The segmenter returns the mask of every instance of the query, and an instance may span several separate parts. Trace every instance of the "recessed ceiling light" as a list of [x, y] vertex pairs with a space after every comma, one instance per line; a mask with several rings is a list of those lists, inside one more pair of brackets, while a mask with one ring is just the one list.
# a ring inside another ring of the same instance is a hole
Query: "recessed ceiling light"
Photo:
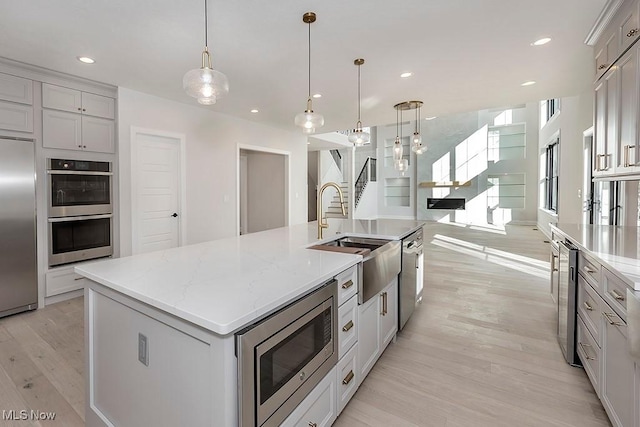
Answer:
[[436, 118], [437, 118], [437, 116], [433, 116], [431, 117], [426, 117], [425, 120], [432, 120]]
[[411, 72], [405, 72], [400, 75], [401, 78], [407, 78], [411, 76], [412, 76], [413, 73]]
[[253, 113], [257, 113], [260, 111], [257, 109], [253, 109], [249, 112]]
[[322, 96], [321, 94], [317, 93], [313, 95], [313, 98], [321, 98]]
[[536, 82], [534, 81], [528, 81], [523, 83], [522, 82], [521, 86], [530, 86], [536, 84]]
[[95, 60], [89, 57], [84, 56], [80, 56], [76, 58], [81, 62], [88, 64], [92, 64], [95, 63]]
[[536, 46], [540, 46], [549, 43], [551, 40], [551, 38], [545, 37], [546, 38], [542, 38], [532, 43], [532, 45]]

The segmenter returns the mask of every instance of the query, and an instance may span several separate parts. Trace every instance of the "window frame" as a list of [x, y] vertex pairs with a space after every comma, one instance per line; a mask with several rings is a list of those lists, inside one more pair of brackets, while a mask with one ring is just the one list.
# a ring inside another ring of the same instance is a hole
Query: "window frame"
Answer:
[[560, 140], [559, 136], [554, 136], [550, 142], [545, 147], [545, 157], [546, 161], [545, 170], [545, 175], [542, 179], [545, 181], [544, 209], [557, 214], [558, 210], [559, 190], [559, 169], [560, 147]]

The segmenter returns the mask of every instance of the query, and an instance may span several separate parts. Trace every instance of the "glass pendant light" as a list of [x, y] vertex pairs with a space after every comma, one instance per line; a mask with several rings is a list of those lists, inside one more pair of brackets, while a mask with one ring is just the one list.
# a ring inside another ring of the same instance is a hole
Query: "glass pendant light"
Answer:
[[347, 139], [357, 147], [362, 146], [370, 141], [370, 134], [363, 131], [361, 121], [361, 113], [360, 74], [360, 66], [365, 63], [365, 59], [359, 58], [354, 61], [354, 65], [358, 66], [358, 118], [355, 129], [354, 128]]
[[414, 101], [416, 108], [415, 107], [416, 113], [416, 119], [415, 130], [413, 134], [412, 143], [412, 151], [419, 155], [427, 151], [427, 147], [422, 143], [421, 128], [421, 114], [420, 114], [422, 103], [421, 101]]
[[202, 55], [202, 64], [201, 68], [191, 70], [186, 73], [183, 78], [183, 87], [187, 94], [197, 99], [199, 104], [206, 105], [210, 105], [215, 104], [218, 99], [220, 99], [229, 92], [229, 85], [227, 77], [222, 73], [212, 68], [211, 57], [208, 48], [208, 25], [207, 0], [205, 0], [205, 46]]
[[308, 46], [309, 50], [308, 61], [308, 92], [307, 107], [305, 111], [296, 115], [294, 121], [295, 125], [302, 127], [303, 133], [308, 134], [314, 133], [316, 129], [324, 125], [324, 117], [320, 114], [314, 112], [312, 108], [311, 85], [311, 34], [310, 30], [311, 24], [316, 21], [316, 14], [313, 12], [308, 12], [303, 15], [303, 22], [308, 24]]

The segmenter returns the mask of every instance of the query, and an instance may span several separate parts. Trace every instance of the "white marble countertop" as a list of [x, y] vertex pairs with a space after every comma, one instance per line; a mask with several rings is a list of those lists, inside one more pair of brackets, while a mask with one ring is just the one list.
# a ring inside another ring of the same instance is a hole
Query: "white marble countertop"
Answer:
[[[271, 313], [323, 284], [337, 274], [363, 260], [360, 255], [306, 249], [317, 242], [317, 222], [283, 228], [127, 257], [86, 263], [74, 267], [77, 273], [114, 290], [193, 323], [220, 335], [228, 335]], [[405, 237], [422, 226], [425, 221], [391, 220], [351, 220], [329, 219], [329, 228], [323, 230], [323, 241], [333, 240], [343, 235], [376, 237], [396, 240]]]
[[640, 291], [640, 227], [573, 224], [560, 223], [552, 227], [552, 231], [558, 231], [574, 243], [582, 250], [587, 252], [599, 260], [607, 268], [623, 280], [636, 291]]

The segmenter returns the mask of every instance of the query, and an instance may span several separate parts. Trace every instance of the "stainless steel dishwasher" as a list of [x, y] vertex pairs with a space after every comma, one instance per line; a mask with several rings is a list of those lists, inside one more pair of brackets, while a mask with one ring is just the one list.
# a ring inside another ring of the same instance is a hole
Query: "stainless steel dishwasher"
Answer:
[[558, 275], [559, 275], [558, 290], [558, 310], [557, 335], [559, 344], [566, 361], [573, 366], [582, 366], [581, 362], [576, 351], [576, 308], [577, 299], [578, 249], [572, 245], [569, 241], [559, 242]]
[[402, 268], [399, 283], [399, 330], [402, 329], [414, 311], [417, 301], [422, 298], [423, 280], [424, 274], [423, 231], [422, 228], [402, 240]]

